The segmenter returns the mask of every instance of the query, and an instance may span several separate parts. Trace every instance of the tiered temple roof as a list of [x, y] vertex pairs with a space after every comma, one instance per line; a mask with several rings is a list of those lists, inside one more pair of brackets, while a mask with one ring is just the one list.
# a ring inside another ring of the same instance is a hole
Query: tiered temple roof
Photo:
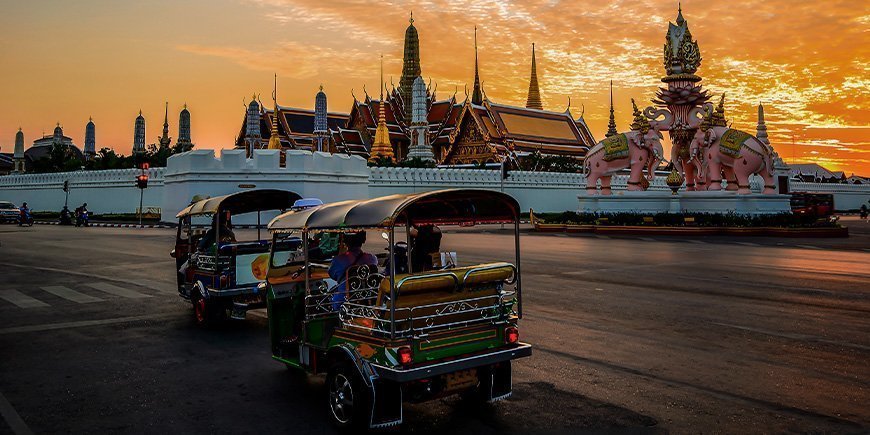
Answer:
[[[278, 137], [283, 148], [292, 149], [311, 149], [314, 143], [314, 120], [315, 114], [314, 110], [286, 107], [278, 105]], [[260, 133], [262, 140], [262, 147], [265, 147], [271, 138], [272, 123], [274, 110], [270, 109], [261, 109], [260, 124]], [[327, 113], [327, 123], [330, 131], [336, 131], [345, 126], [349, 115], [341, 113]], [[245, 148], [245, 128], [247, 121], [247, 113], [241, 125], [236, 141], [236, 148]]]

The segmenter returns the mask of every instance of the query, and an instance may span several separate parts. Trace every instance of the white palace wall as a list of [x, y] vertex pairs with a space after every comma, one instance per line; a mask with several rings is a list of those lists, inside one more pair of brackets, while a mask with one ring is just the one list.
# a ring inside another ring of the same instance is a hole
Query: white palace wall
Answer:
[[[90, 211], [100, 214], [111, 213], [134, 213], [139, 206], [140, 192], [135, 183], [136, 176], [142, 173], [140, 169], [119, 169], [111, 170], [34, 174], [19, 174], [0, 176], [0, 200], [11, 201], [17, 205], [25, 202], [35, 211], [60, 211], [64, 204], [65, 193], [62, 189], [65, 180], [70, 182], [69, 203], [70, 210], [86, 202]], [[149, 183], [143, 197], [143, 207], [161, 207], [163, 200], [163, 187], [165, 168], [152, 168], [147, 171], [149, 176]]]
[[[369, 167], [364, 159], [354, 156], [302, 151], [286, 152], [286, 167], [280, 167], [280, 154], [275, 150], [256, 150], [253, 159], [246, 159], [243, 150], [227, 149], [216, 156], [214, 150], [196, 150], [171, 157], [166, 168], [149, 169], [149, 184], [144, 193], [144, 207], [160, 207], [163, 221], [172, 222], [176, 213], [187, 205], [195, 195], [216, 196], [253, 188], [276, 188], [294, 191], [305, 197], [316, 197], [328, 202], [349, 199], [362, 199], [394, 194], [450, 188], [485, 188], [503, 191], [517, 198], [523, 210], [550, 211], [576, 210], [578, 194], [584, 193], [585, 179], [581, 174], [512, 171], [509, 178], [502, 183], [499, 171], [445, 168], [391, 168]], [[18, 204], [26, 201], [36, 211], [59, 211], [64, 203], [63, 181], [69, 180], [71, 187], [69, 203], [72, 208], [86, 201], [90, 210], [96, 213], [134, 213], [139, 205], [139, 190], [135, 186], [135, 177], [141, 172], [136, 169], [113, 170], [0, 176], [0, 200], [8, 200]], [[790, 190], [833, 193], [837, 210], [855, 210], [870, 199], [870, 185], [854, 185], [793, 182]], [[626, 188], [627, 175], [614, 175], [612, 182], [613, 190], [620, 191]], [[667, 190], [664, 176], [657, 176], [651, 186], [651, 190]], [[753, 191], [760, 191], [759, 180], [752, 179]]]

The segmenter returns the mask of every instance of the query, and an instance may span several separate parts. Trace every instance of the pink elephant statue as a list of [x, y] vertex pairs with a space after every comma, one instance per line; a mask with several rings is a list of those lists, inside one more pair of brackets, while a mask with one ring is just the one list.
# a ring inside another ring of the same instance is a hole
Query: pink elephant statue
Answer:
[[611, 195], [611, 178], [613, 174], [627, 168], [631, 168], [627, 189], [631, 191], [645, 190], [642, 181], [644, 169], [648, 182], [653, 180], [655, 170], [663, 159], [663, 149], [661, 143], [662, 135], [658, 130], [650, 128], [645, 134], [634, 130], [612, 136], [601, 141], [590, 149], [584, 161], [584, 175], [586, 175], [586, 185], [587, 193], [594, 195], [597, 191], [597, 182], [601, 179], [601, 195]]
[[721, 190], [722, 175], [726, 177], [728, 190], [737, 190], [738, 194], [751, 194], [749, 178], [754, 174], [759, 174], [764, 180], [763, 194], [775, 194], [775, 185], [771, 152], [767, 146], [749, 133], [723, 126], [701, 126], [697, 131], [690, 145], [690, 156], [698, 171], [698, 177], [701, 183], [707, 184], [707, 190]]
[[[663, 160], [663, 148], [661, 144], [662, 135], [659, 131], [668, 129], [672, 121], [671, 114], [665, 110], [651, 111], [645, 115], [639, 111], [634, 100], [632, 99], [634, 118], [629, 132], [617, 134], [604, 139], [591, 148], [584, 159], [583, 173], [586, 177], [586, 194], [597, 194], [597, 183], [601, 179], [601, 195], [611, 195], [611, 177], [615, 172], [630, 168], [627, 190], [632, 191], [645, 190], [655, 177], [654, 171]], [[645, 168], [647, 184], [643, 184]], [[664, 116], [664, 120], [658, 120], [658, 116]]]

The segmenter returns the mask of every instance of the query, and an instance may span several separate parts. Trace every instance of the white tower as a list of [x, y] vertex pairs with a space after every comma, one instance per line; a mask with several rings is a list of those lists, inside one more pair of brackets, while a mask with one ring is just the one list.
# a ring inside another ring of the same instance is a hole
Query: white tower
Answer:
[[261, 128], [261, 110], [260, 105], [257, 100], [256, 95], [253, 95], [251, 100], [247, 107], [244, 143], [247, 157], [252, 158], [253, 156], [253, 150], [261, 148], [262, 141]]
[[87, 162], [93, 158], [96, 153], [95, 146], [95, 125], [92, 120], [92, 118], [90, 118], [86, 126], [85, 138], [84, 145], [84, 157]]
[[13, 158], [13, 173], [25, 173], [24, 135], [20, 127], [19, 130], [16, 134], [15, 139]]
[[435, 161], [433, 152], [428, 140], [427, 99], [426, 86], [422, 78], [418, 76], [413, 82], [412, 91], [412, 122], [410, 127], [411, 135], [411, 141], [407, 159], [419, 158], [425, 161]]
[[329, 151], [328, 134], [329, 136], [327, 113], [327, 96], [323, 91], [323, 87], [321, 84], [319, 92], [316, 94], [315, 103], [314, 129], [313, 131], [315, 143], [314, 143], [316, 151]]
[[146, 133], [145, 120], [140, 109], [138, 116], [135, 121], [134, 130], [134, 135], [133, 154], [145, 154], [145, 137]]

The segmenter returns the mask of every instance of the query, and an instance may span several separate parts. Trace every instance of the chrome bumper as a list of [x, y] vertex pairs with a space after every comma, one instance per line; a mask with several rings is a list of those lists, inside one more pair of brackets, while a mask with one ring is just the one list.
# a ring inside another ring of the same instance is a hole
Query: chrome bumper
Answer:
[[532, 345], [520, 342], [516, 347], [454, 360], [436, 363], [424, 366], [405, 369], [388, 367], [375, 364], [371, 364], [380, 377], [386, 380], [398, 382], [407, 382], [441, 375], [458, 371], [480, 367], [529, 356], [532, 354]]

